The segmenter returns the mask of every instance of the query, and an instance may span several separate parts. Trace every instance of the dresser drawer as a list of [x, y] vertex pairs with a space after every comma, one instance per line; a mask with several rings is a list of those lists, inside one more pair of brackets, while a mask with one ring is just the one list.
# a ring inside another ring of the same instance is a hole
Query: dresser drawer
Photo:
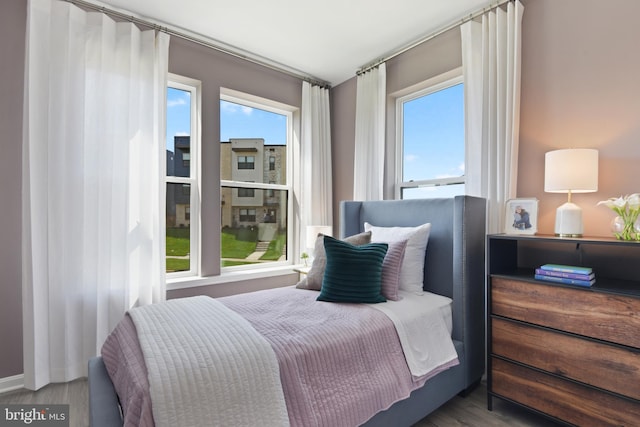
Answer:
[[573, 288], [535, 283], [500, 277], [491, 277], [491, 310], [493, 314], [591, 337], [625, 345], [640, 349], [640, 298], [595, 292], [589, 289]]
[[495, 317], [492, 321], [492, 353], [545, 371], [640, 400], [640, 353], [623, 348], [521, 324]]
[[492, 357], [492, 392], [497, 395], [538, 410], [567, 422], [582, 426], [637, 426], [640, 419], [640, 404], [630, 401], [549, 375]]

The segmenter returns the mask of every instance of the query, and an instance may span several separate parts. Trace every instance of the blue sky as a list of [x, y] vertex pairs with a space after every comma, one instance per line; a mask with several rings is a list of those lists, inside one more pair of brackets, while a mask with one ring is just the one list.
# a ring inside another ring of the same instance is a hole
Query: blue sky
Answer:
[[[405, 103], [404, 108], [405, 119], [403, 156], [404, 160], [404, 180], [417, 180], [464, 175], [464, 131], [463, 102], [463, 85], [459, 84], [446, 89]], [[286, 118], [281, 115], [224, 101], [220, 101], [221, 129], [220, 141], [227, 141], [231, 138], [265, 138], [265, 144], [284, 144], [286, 140]], [[167, 149], [173, 151], [173, 137], [177, 135], [190, 135], [190, 93], [169, 87], [167, 101]], [[449, 196], [456, 192], [454, 188], [441, 187], [437, 189], [422, 189], [412, 190], [410, 197], [423, 197], [435, 192], [442, 196]]]
[[411, 101], [404, 104], [404, 143], [403, 152], [404, 164], [403, 177], [404, 181], [459, 176], [464, 175], [464, 127], [463, 102], [463, 85], [459, 84], [449, 88]]
[[[463, 85], [459, 84], [404, 103], [403, 154], [404, 165], [403, 174], [404, 181], [452, 177], [464, 175], [464, 132]], [[464, 185], [450, 185], [446, 186], [417, 188], [405, 190], [402, 198], [449, 197], [464, 193]]]
[[221, 101], [220, 105], [221, 123], [221, 141], [229, 141], [230, 138], [264, 138], [267, 145], [279, 144], [286, 145], [286, 117], [282, 115], [262, 110], [244, 106], [224, 101]]
[[167, 117], [166, 140], [166, 146], [168, 150], [173, 151], [174, 141], [174, 136], [186, 136], [191, 134], [190, 123], [190, 93], [188, 92], [172, 88], [168, 88], [167, 97]]
[[[243, 106], [221, 100], [220, 110], [221, 118], [221, 130], [220, 141], [227, 141], [231, 138], [264, 138], [267, 145], [286, 143], [286, 117], [281, 115], [258, 109]], [[167, 98], [167, 138], [166, 143], [167, 149], [173, 151], [173, 140], [174, 136], [190, 135], [190, 93], [169, 87]]]

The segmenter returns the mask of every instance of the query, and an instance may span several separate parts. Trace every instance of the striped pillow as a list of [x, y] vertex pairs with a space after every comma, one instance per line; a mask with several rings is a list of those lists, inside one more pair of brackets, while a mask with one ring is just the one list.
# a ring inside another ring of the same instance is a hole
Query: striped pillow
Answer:
[[407, 240], [401, 240], [403, 241], [392, 242], [388, 243], [388, 249], [383, 264], [381, 293], [386, 299], [395, 301], [399, 300], [398, 291], [400, 283], [401, 269], [407, 244]]
[[388, 243], [372, 243], [358, 246], [324, 235], [324, 246], [326, 254], [326, 265], [321, 290], [317, 300], [331, 302], [370, 303], [386, 302], [386, 298], [381, 294], [382, 278], [382, 267], [388, 247]]

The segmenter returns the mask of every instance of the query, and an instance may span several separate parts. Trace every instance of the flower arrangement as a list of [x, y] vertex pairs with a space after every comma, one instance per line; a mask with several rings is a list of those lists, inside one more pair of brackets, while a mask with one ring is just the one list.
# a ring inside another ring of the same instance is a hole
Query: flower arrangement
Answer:
[[622, 240], [640, 240], [640, 222], [638, 218], [640, 214], [640, 193], [635, 193], [623, 197], [613, 198], [603, 201], [598, 202], [598, 205], [603, 204], [614, 211], [618, 216], [612, 221], [612, 228], [617, 239]]

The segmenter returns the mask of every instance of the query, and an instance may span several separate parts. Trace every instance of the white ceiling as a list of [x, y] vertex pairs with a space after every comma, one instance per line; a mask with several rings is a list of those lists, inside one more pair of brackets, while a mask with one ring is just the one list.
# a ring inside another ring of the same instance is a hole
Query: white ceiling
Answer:
[[107, 6], [179, 31], [185, 31], [203, 38], [220, 42], [231, 47], [285, 66], [295, 72], [336, 85], [354, 76], [357, 70], [433, 32], [491, 4], [495, 4], [496, 0], [326, 0], [312, 2], [302, 0], [101, 0]]

